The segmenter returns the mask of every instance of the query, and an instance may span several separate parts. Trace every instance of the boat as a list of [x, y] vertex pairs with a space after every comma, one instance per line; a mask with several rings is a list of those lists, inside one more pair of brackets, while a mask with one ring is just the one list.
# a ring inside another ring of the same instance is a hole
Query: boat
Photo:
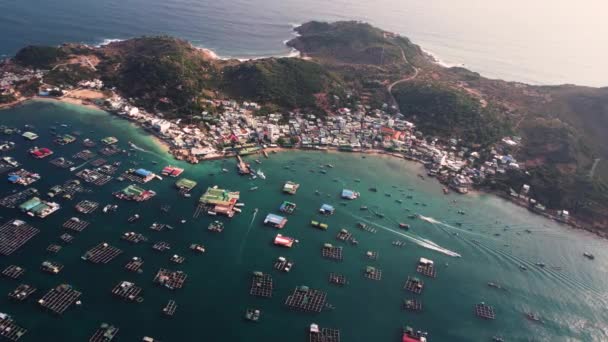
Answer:
[[505, 340], [501, 337], [497, 336], [493, 336], [492, 339], [493, 342], [504, 342]]
[[373, 192], [377, 192], [378, 191], [377, 188], [373, 187], [368, 189], [370, 190], [369, 191]]
[[536, 322], [542, 323], [542, 321], [539, 315], [531, 312], [526, 312], [525, 315], [527, 319], [531, 321]]
[[450, 193], [449, 192], [449, 189], [446, 187], [443, 188], [443, 193], [446, 194]]
[[361, 205], [360, 210], [368, 210], [368, 207], [366, 206], [362, 206]]
[[488, 282], [487, 284], [490, 288], [491, 287], [498, 289], [502, 289], [502, 286], [496, 283], [492, 282]]
[[255, 322], [259, 321], [261, 314], [260, 310], [256, 309], [247, 309], [244, 317], [247, 320]]
[[410, 227], [410, 225], [405, 223], [399, 223], [399, 227], [403, 229], [408, 230]]
[[264, 173], [263, 173], [261, 169], [258, 169], [256, 173], [258, 177], [259, 176], [262, 179], [266, 179], [266, 177]]
[[258, 188], [259, 187], [256, 186], [252, 187], [248, 190], [253, 191], [254, 191], [258, 189]]
[[591, 260], [593, 260], [595, 258], [594, 255], [588, 252], [584, 252], [583, 255], [585, 257]]
[[222, 172], [225, 173], [229, 172], [228, 171], [226, 168], [222, 168]]
[[257, 160], [256, 158], [255, 163], [260, 164], [261, 164], [261, 162], [258, 158]]
[[429, 334], [427, 332], [417, 331], [416, 331], [412, 328], [408, 326], [407, 326], [403, 328], [402, 341], [403, 342], [427, 342], [427, 338], [425, 337]]

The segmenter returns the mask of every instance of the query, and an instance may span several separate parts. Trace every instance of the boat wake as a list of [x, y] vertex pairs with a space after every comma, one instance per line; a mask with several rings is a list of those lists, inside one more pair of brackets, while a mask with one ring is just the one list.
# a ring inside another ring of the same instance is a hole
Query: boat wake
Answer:
[[85, 162], [75, 167], [70, 168], [70, 171], [75, 171], [88, 164], [90, 162], [88, 161]]
[[364, 218], [353, 215], [353, 217], [357, 219], [384, 230], [395, 234], [401, 236], [418, 245], [427, 249], [436, 251], [443, 254], [453, 257], [460, 257], [462, 256], [458, 253], [445, 248], [437, 244], [430, 240], [408, 234], [398, 231], [392, 229], [378, 224], [374, 222], [368, 220]]
[[252, 218], [245, 234], [241, 243], [239, 250], [239, 254], [238, 260], [242, 262], [242, 257], [244, 248], [247, 240], [247, 238], [253, 226], [253, 224], [257, 215], [258, 209], [256, 208], [253, 213]]

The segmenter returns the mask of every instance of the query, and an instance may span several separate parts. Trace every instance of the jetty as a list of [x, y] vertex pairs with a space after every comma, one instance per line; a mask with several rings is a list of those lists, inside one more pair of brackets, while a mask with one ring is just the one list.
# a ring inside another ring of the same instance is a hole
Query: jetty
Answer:
[[142, 292], [142, 288], [135, 285], [136, 284], [131, 282], [125, 281], [121, 281], [112, 289], [112, 293], [116, 296], [125, 300], [130, 301], [142, 302], [143, 298], [138, 295]]
[[30, 285], [26, 284], [19, 284], [15, 289], [11, 291], [8, 295], [10, 299], [18, 301], [22, 301], [26, 300], [29, 296], [36, 292], [37, 290], [36, 288]]
[[172, 271], [164, 268], [160, 268], [154, 278], [153, 282], [172, 290], [179, 289], [183, 287], [185, 282], [187, 278], [187, 274], [181, 271]]
[[347, 284], [348, 282], [346, 276], [336, 273], [330, 273], [329, 276], [329, 282], [336, 285], [343, 286]]
[[237, 169], [239, 174], [242, 175], [248, 175], [252, 173], [251, 169], [249, 164], [245, 163], [241, 157], [237, 154], [236, 156], [237, 162]]
[[89, 340], [89, 342], [111, 342], [115, 338], [119, 331], [119, 328], [116, 327], [107, 323], [102, 323]]
[[119, 249], [108, 244], [108, 243], [103, 242], [90, 249], [81, 257], [82, 259], [96, 264], [100, 263], [107, 264], [119, 255], [122, 254], [122, 250]]
[[15, 265], [9, 265], [2, 271], [2, 275], [11, 279], [18, 279], [25, 273], [25, 269], [19, 266]]
[[62, 314], [71, 306], [75, 303], [81, 295], [81, 292], [74, 289], [71, 285], [66, 284], [62, 284], [48, 291], [38, 302], [42, 307], [58, 315]]
[[143, 267], [144, 262], [141, 258], [137, 257], [133, 257], [132, 259], [125, 264], [124, 268], [129, 271], [134, 272], [140, 273], [142, 272], [141, 268]]
[[333, 246], [332, 244], [326, 243], [325, 243], [322, 248], [322, 256], [325, 258], [341, 261], [343, 260], [343, 252], [342, 254], [343, 248], [341, 247]]
[[89, 222], [86, 221], [78, 218], [79, 217], [73, 217], [64, 222], [62, 226], [62, 227], [76, 232], [82, 232], [85, 228], [89, 226]]
[[11, 341], [18, 341], [22, 336], [26, 334], [27, 330], [17, 324], [11, 316], [5, 313], [0, 313], [0, 336], [1, 336]]
[[39, 229], [33, 227], [21, 220], [13, 219], [0, 226], [0, 255], [6, 256], [10, 255], [19, 249], [40, 232]]
[[404, 286], [404, 289], [408, 291], [412, 292], [416, 294], [421, 294], [423, 290], [424, 286], [424, 282], [421, 280], [415, 277], [408, 277]]
[[250, 291], [250, 295], [263, 297], [270, 298], [272, 297], [273, 285], [273, 281], [271, 275], [262, 273], [262, 272], [257, 271], [252, 273], [252, 281]]
[[310, 325], [309, 334], [309, 342], [340, 342], [340, 330], [328, 328], [321, 328], [316, 324], [314, 323]]
[[174, 316], [175, 313], [177, 309], [177, 305], [175, 301], [173, 300], [169, 300], [168, 302], [162, 310], [163, 314], [164, 314], [171, 317]]
[[294, 310], [309, 312], [315, 312], [320, 313], [326, 305], [326, 298], [327, 294], [323, 291], [311, 289], [306, 286], [299, 286], [294, 289], [292, 294], [287, 297], [285, 304], [290, 308]]

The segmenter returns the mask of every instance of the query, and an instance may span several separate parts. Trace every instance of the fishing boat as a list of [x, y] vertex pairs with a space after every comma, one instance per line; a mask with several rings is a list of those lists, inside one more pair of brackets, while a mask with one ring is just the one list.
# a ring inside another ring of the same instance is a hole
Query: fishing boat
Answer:
[[244, 318], [247, 320], [255, 322], [259, 321], [261, 314], [260, 310], [256, 309], [247, 309]]
[[368, 207], [366, 206], [362, 206], [361, 205], [360, 210], [368, 210]]
[[402, 341], [403, 342], [427, 342], [427, 338], [425, 337], [429, 334], [427, 332], [417, 331], [416, 331], [412, 328], [408, 326], [407, 326], [403, 328]]
[[593, 260], [595, 258], [594, 255], [588, 252], [584, 252], [583, 255], [585, 257], [591, 260]]
[[405, 223], [399, 223], [399, 227], [402, 229], [407, 230], [410, 228], [410, 225]]
[[255, 163], [260, 164], [261, 164], [261, 162], [258, 158], [257, 160], [256, 158]]
[[539, 315], [531, 312], [526, 312], [525, 315], [528, 320], [535, 322], [542, 323], [542, 321]]
[[259, 187], [256, 186], [252, 187], [248, 190], [253, 191], [254, 191], [258, 189], [258, 188]]
[[263, 173], [261, 169], [258, 169], [256, 173], [258, 177], [259, 176], [262, 179], [266, 179], [266, 177], [264, 173]]

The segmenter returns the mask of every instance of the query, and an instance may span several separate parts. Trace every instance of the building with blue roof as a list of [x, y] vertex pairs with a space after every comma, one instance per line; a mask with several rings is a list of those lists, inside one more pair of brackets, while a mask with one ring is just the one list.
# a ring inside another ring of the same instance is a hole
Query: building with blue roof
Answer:
[[334, 213], [335, 212], [335, 208], [332, 206], [328, 204], [323, 204], [319, 210], [320, 212], [321, 213], [325, 215], [330, 215]]
[[276, 228], [281, 229], [284, 227], [288, 220], [284, 217], [270, 213], [266, 217], [264, 221], [264, 224], [272, 226]]

